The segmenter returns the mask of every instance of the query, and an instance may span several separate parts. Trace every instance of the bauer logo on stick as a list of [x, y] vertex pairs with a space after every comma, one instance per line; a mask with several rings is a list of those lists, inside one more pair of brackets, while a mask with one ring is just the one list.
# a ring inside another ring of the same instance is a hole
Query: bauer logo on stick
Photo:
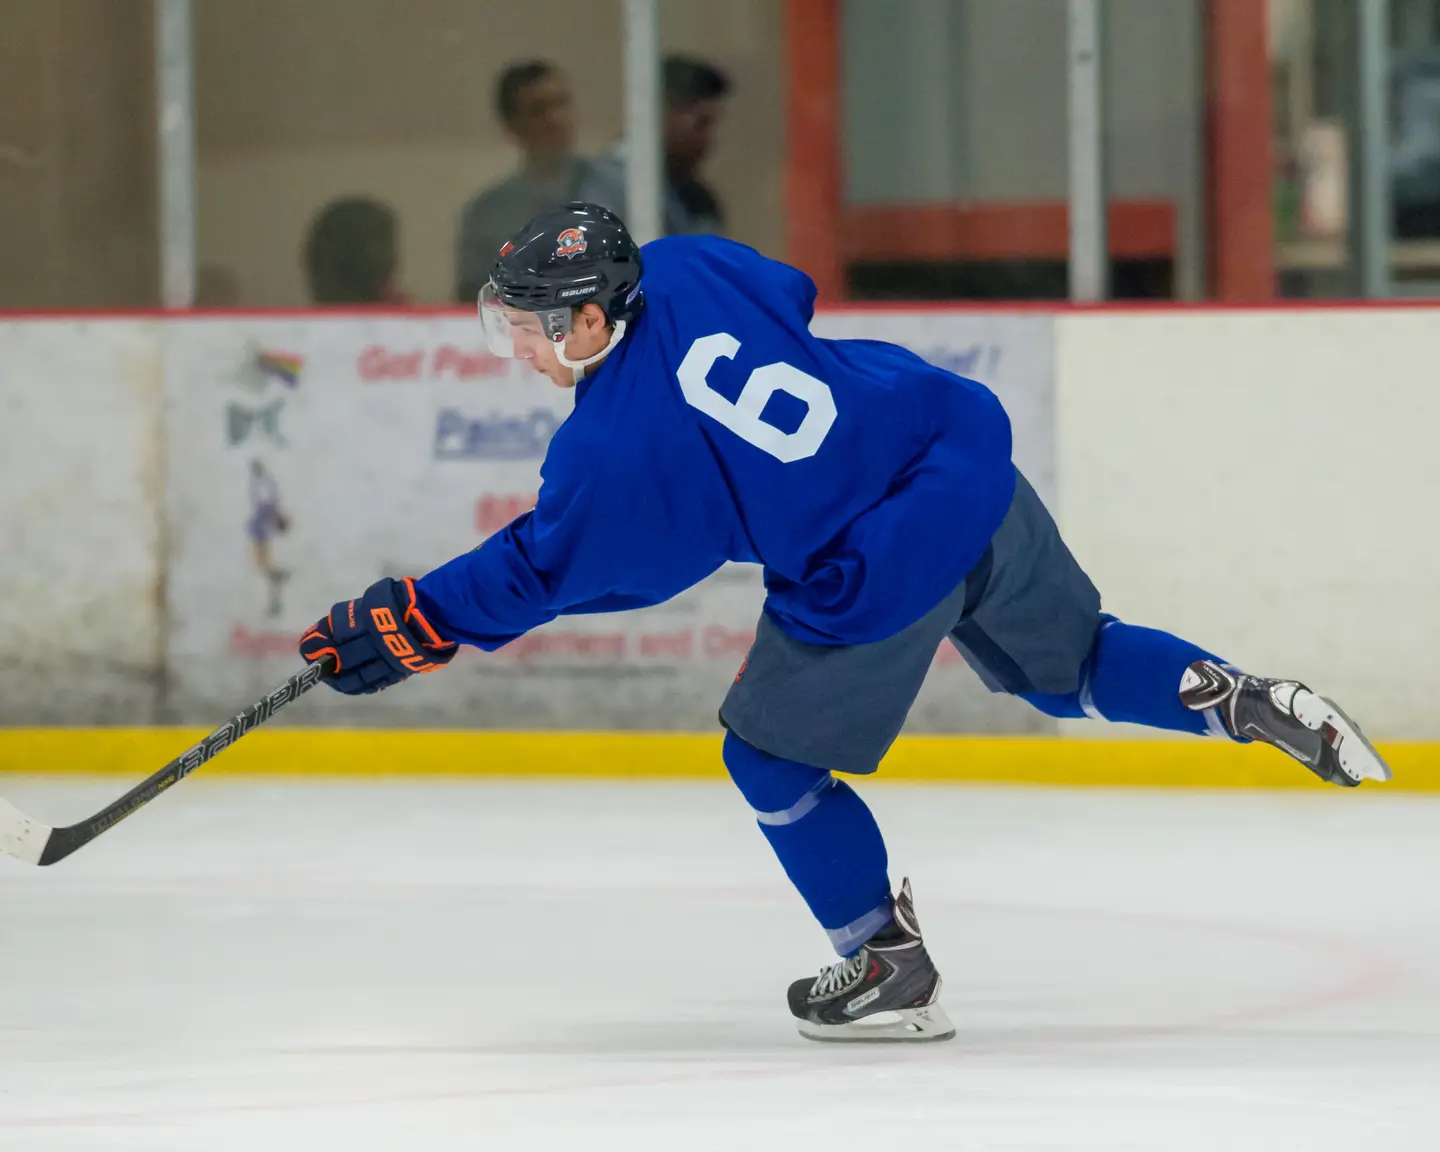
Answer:
[[571, 257], [584, 253], [587, 247], [587, 243], [583, 231], [578, 228], [567, 228], [558, 235], [556, 257]]

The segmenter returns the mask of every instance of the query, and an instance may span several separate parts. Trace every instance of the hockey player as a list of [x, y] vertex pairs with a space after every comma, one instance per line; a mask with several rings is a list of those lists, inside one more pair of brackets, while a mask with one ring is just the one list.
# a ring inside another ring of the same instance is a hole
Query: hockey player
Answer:
[[479, 303], [486, 339], [495, 353], [522, 358], [560, 387], [576, 389], [576, 406], [549, 445], [537, 507], [479, 546], [417, 580], [382, 580], [322, 618], [300, 643], [307, 661], [333, 654], [339, 666], [326, 681], [344, 694], [370, 693], [447, 664], [462, 642], [492, 651], [560, 615], [617, 611], [662, 603], [731, 561], [762, 564], [767, 594], [752, 650], [720, 707], [724, 761], [781, 864], [842, 958], [815, 978], [792, 983], [787, 999], [803, 1035], [816, 1039], [946, 1039], [955, 1033], [939, 1003], [940, 977], [923, 943], [907, 880], [892, 898], [882, 833], [862, 799], [834, 773], [872, 773], [900, 730], [940, 643], [948, 638], [992, 691], [1016, 694], [1052, 717], [1092, 717], [1278, 746], [1329, 783], [1350, 786], [1391, 773], [1357, 727], [1335, 704], [1296, 682], [1246, 675], [1192, 642], [1103, 615], [1099, 596], [1012, 458], [1009, 420], [993, 393], [885, 342], [820, 340], [809, 333], [816, 289], [803, 273], [718, 237], [672, 237], [638, 249], [618, 217], [593, 205], [571, 204], [537, 217], [501, 249]]

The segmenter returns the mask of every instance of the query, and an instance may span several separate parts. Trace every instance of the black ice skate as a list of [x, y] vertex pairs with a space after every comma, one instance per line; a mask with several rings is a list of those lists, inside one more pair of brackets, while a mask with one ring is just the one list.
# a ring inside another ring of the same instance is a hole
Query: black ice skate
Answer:
[[1365, 779], [1388, 781], [1393, 776], [1389, 768], [1355, 723], [1331, 700], [1317, 695], [1300, 682], [1253, 677], [1209, 660], [1193, 663], [1183, 675], [1179, 691], [1181, 702], [1193, 711], [1211, 711], [1229, 735], [1272, 744], [1310, 768], [1318, 777], [1334, 784], [1353, 787]]
[[953, 1038], [956, 1031], [938, 1001], [942, 981], [923, 944], [914, 911], [912, 893], [907, 878], [894, 905], [894, 924], [866, 942], [855, 956], [823, 970], [818, 980], [800, 980], [789, 986], [788, 999], [802, 1036], [818, 1041], [935, 1041]]

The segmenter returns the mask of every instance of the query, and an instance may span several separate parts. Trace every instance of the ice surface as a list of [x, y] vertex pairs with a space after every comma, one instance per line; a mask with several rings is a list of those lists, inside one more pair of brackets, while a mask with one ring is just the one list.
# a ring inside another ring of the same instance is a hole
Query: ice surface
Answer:
[[[49, 871], [0, 859], [0, 1148], [7, 1152], [118, 1148], [156, 1152], [564, 1149], [568, 1151], [835, 1149], [1375, 1150], [1440, 1148], [1440, 801], [1365, 790], [1264, 794], [865, 787], [890, 839], [894, 879], [908, 873], [960, 1036], [946, 1045], [857, 1049], [807, 1044], [796, 1036], [783, 1004], [784, 985], [829, 961], [824, 939], [784, 880], [737, 795], [715, 785], [457, 783], [276, 785], [195, 778]], [[122, 792], [124, 784], [10, 780], [0, 790], [35, 817], [66, 824]]]

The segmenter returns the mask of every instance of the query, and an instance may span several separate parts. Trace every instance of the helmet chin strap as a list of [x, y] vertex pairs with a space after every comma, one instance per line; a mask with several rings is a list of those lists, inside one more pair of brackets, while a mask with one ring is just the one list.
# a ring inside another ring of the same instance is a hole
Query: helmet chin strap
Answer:
[[577, 385], [584, 376], [584, 369], [602, 360], [611, 353], [623, 337], [626, 330], [626, 320], [617, 320], [613, 332], [608, 344], [599, 352], [582, 360], [574, 361], [567, 358], [564, 352], [564, 340], [556, 342], [554, 346], [558, 361], [564, 366], [571, 369], [574, 376], [574, 381]]

